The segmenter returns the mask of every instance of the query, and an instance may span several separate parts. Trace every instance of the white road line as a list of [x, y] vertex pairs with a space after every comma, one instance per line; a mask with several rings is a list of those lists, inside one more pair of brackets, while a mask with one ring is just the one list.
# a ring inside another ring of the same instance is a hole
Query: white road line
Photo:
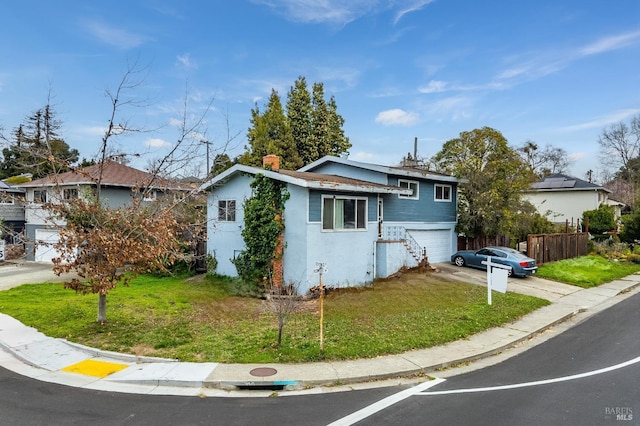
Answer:
[[486, 392], [522, 388], [549, 384], [574, 380], [601, 374], [616, 370], [640, 362], [640, 356], [631, 360], [612, 366], [592, 371], [569, 376], [530, 382], [489, 387], [439, 391], [419, 393], [419, 395], [425, 396], [444, 395], [468, 393]]
[[329, 426], [349, 426], [370, 416], [382, 410], [407, 398], [417, 394], [429, 388], [445, 381], [445, 379], [439, 378], [423, 383], [414, 387], [407, 389], [392, 395], [351, 414], [328, 425]]

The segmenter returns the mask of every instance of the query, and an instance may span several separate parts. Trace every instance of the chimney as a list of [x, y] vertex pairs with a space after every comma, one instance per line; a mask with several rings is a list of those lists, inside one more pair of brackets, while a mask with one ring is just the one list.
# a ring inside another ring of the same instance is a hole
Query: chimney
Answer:
[[279, 169], [279, 157], [276, 155], [270, 154], [263, 157], [263, 166], [265, 169], [269, 167], [270, 167], [272, 171], [278, 171]]

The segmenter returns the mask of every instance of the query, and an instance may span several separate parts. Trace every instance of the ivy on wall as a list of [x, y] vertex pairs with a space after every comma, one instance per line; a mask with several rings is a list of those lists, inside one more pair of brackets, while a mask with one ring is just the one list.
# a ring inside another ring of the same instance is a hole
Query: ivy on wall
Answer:
[[276, 255], [276, 248], [278, 244], [278, 239], [284, 228], [284, 206], [290, 195], [286, 188], [286, 184], [269, 178], [261, 174], [257, 174], [250, 185], [253, 195], [244, 201], [244, 227], [242, 234], [246, 248], [233, 261], [240, 277], [247, 282], [255, 285], [256, 289], [264, 290], [265, 278], [269, 283], [273, 276], [273, 262]]

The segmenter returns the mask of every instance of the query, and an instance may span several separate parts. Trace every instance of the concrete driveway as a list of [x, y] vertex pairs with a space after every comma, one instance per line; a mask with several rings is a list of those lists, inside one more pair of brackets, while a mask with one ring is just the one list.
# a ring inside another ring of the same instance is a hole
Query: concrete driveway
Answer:
[[45, 263], [25, 261], [16, 262], [8, 261], [0, 262], [0, 290], [6, 290], [24, 284], [32, 283], [55, 282], [61, 282], [69, 280], [75, 276], [74, 274], [66, 274], [62, 276], [57, 276], [52, 272], [53, 265], [49, 263]]
[[[580, 287], [570, 285], [556, 282], [540, 278], [534, 275], [525, 278], [511, 277], [508, 278], [507, 291], [543, 298], [552, 302], [562, 297], [580, 291]], [[446, 275], [448, 279], [453, 279], [457, 281], [487, 286], [487, 273], [483, 270], [467, 267], [458, 267], [450, 263], [439, 263], [433, 265], [437, 270], [439, 274]]]

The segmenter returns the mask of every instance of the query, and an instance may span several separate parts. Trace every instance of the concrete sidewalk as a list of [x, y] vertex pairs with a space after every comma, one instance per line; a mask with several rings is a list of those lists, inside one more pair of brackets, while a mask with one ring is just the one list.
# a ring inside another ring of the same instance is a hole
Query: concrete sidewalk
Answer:
[[[446, 345], [389, 356], [349, 361], [296, 364], [244, 364], [188, 363], [165, 359], [139, 357], [98, 350], [49, 337], [7, 315], [0, 315], [0, 365], [20, 374], [40, 380], [97, 390], [152, 394], [195, 395], [219, 396], [233, 394], [240, 389], [263, 390], [268, 394], [275, 390], [309, 390], [321, 392], [331, 386], [352, 384], [432, 373], [441, 369], [489, 357], [521, 343], [578, 314], [590, 315], [623, 299], [620, 295], [627, 293], [640, 285], [640, 274], [631, 276], [595, 288], [585, 289], [533, 278], [509, 280], [509, 290], [534, 295], [550, 300], [552, 304], [536, 311], [515, 322], [477, 334], [466, 340], [457, 341]], [[452, 273], [469, 274], [467, 268]], [[470, 277], [478, 281], [481, 274]], [[1, 267], [0, 278], [5, 268]]]

